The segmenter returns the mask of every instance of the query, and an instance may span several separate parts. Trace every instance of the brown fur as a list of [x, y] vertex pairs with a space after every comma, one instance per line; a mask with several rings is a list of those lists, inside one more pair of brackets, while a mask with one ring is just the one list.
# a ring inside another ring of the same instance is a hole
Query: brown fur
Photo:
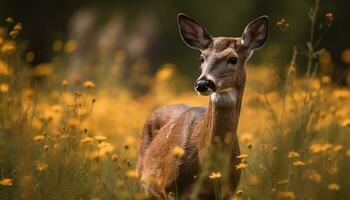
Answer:
[[[141, 175], [140, 179], [146, 191], [151, 193], [158, 197], [162, 197], [168, 199], [169, 192], [177, 193], [182, 199], [188, 195], [192, 188], [195, 182], [195, 176], [199, 175], [203, 165], [206, 161], [206, 156], [209, 148], [219, 144], [224, 147], [220, 153], [229, 159], [223, 159], [223, 163], [227, 166], [223, 179], [228, 184], [222, 186], [227, 194], [224, 199], [233, 194], [238, 185], [240, 177], [240, 171], [234, 168], [240, 161], [237, 157], [240, 153], [237, 135], [237, 130], [242, 99], [245, 84], [246, 76], [244, 65], [247, 59], [251, 56], [252, 50], [242, 45], [241, 38], [223, 37], [210, 38], [209, 45], [204, 45], [199, 44], [197, 49], [201, 50], [204, 61], [202, 64], [202, 73], [200, 77], [210, 77], [217, 87], [216, 92], [212, 93], [209, 102], [208, 108], [200, 107], [192, 107], [182, 104], [173, 105], [162, 107], [153, 112], [145, 124], [143, 129], [137, 167]], [[206, 178], [201, 186], [198, 199], [215, 199], [213, 187]], [[183, 35], [189, 32], [190, 36], [185, 42], [189, 41], [195, 44], [201, 41], [207, 42], [207, 38], [200, 38], [194, 42], [190, 41], [195, 36], [191, 33], [195, 30], [198, 32], [204, 31], [197, 22], [192, 19], [185, 24], [192, 27], [189, 31], [183, 31]], [[179, 158], [175, 158], [171, 151], [177, 146], [182, 147], [185, 151], [184, 157]], [[227, 60], [234, 55], [238, 60], [237, 64], [233, 65], [228, 65]], [[206, 46], [204, 50], [200, 48]], [[229, 141], [227, 144], [227, 137]]]
[[[146, 189], [159, 196], [173, 192], [173, 186], [175, 179], [177, 179], [180, 195], [187, 192], [186, 188], [194, 183], [194, 176], [199, 174], [201, 162], [205, 162], [202, 157], [211, 139], [216, 136], [223, 138], [225, 133], [232, 133], [232, 138], [233, 146], [231, 150], [231, 157], [230, 166], [234, 166], [239, 163], [235, 156], [240, 155], [236, 132], [241, 104], [241, 100], [244, 88], [245, 74], [243, 66], [241, 66], [242, 71], [233, 76], [221, 77], [223, 79], [229, 79], [230, 85], [236, 85], [237, 93], [237, 103], [225, 106], [215, 105], [210, 101], [208, 109], [201, 107], [192, 107], [181, 104], [166, 106], [154, 111], [144, 126], [142, 139], [141, 140], [138, 168], [141, 174], [141, 180], [144, 184]], [[230, 175], [230, 187], [232, 191], [237, 187], [239, 180], [240, 172], [232, 167]], [[175, 159], [171, 152], [175, 146], [180, 146], [184, 148], [186, 153], [182, 159]], [[222, 48], [221, 41], [225, 43], [225, 46], [236, 43], [235, 39], [225, 40], [220, 39], [218, 43]], [[159, 183], [152, 183], [152, 179], [159, 180]], [[214, 194], [202, 194], [210, 197]]]

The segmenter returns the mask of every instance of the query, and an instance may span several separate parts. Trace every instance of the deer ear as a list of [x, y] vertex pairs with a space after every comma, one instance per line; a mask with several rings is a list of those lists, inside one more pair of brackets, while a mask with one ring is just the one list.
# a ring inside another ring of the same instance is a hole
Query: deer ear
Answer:
[[210, 43], [212, 42], [212, 38], [203, 26], [201, 26], [198, 22], [191, 18], [181, 13], [177, 15], [177, 17], [178, 25], [180, 34], [183, 41], [190, 47], [194, 49], [201, 50], [203, 50], [209, 47]]
[[261, 16], [248, 24], [245, 29], [242, 36], [242, 45], [247, 48], [251, 50], [255, 50], [258, 49], [263, 46], [263, 45], [266, 41], [268, 36], [268, 22], [269, 20], [267, 16]]

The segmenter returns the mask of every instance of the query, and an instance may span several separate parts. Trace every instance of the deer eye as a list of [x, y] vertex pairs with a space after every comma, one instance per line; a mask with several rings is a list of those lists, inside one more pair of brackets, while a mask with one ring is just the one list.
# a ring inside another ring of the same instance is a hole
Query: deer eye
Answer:
[[231, 57], [227, 62], [227, 64], [229, 64], [233, 65], [237, 64], [238, 60], [238, 58], [236, 57]]
[[203, 63], [204, 63], [204, 57], [202, 55], [200, 58], [200, 62]]

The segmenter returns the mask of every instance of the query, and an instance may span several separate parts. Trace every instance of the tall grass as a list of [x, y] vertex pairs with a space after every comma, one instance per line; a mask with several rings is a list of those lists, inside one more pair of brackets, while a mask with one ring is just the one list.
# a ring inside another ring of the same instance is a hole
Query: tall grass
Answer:
[[[319, 72], [319, 64], [316, 60], [324, 50], [318, 46], [324, 32], [330, 28], [333, 18], [330, 14], [326, 14], [325, 22], [320, 26], [321, 32], [316, 40], [316, 32], [319, 1], [315, 0], [315, 8], [310, 9], [309, 17], [310, 21], [310, 37], [305, 48], [299, 43], [294, 49], [291, 62], [282, 89], [276, 93], [267, 92], [261, 95], [265, 103], [265, 108], [270, 115], [270, 128], [254, 133], [262, 139], [256, 147], [257, 151], [250, 149], [245, 150], [251, 154], [247, 161], [251, 164], [244, 172], [244, 178], [240, 191], [243, 199], [347, 199], [349, 195], [346, 188], [350, 188], [349, 181], [350, 177], [342, 171], [350, 166], [349, 153], [349, 137], [348, 121], [344, 122], [339, 122], [340, 118], [336, 115], [342, 112], [344, 117], [349, 115], [348, 110], [342, 107], [345, 100], [342, 95], [338, 96], [338, 91], [332, 92], [333, 88], [330, 84], [330, 77]], [[301, 78], [296, 78], [296, 60], [299, 54], [307, 57], [307, 62], [305, 75], [301, 74]], [[289, 25], [284, 19], [276, 24], [285, 32], [289, 33]]]

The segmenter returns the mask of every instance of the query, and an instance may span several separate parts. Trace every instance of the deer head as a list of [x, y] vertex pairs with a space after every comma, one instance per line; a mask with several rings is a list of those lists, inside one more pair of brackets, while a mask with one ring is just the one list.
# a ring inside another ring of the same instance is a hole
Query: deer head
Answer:
[[252, 55], [253, 51], [259, 49], [266, 42], [268, 33], [268, 16], [263, 16], [252, 21], [245, 28], [241, 37], [212, 37], [205, 28], [195, 20], [183, 14], [178, 14], [177, 18], [180, 34], [183, 40], [188, 46], [201, 52], [200, 60], [201, 62], [201, 74], [195, 83], [195, 90], [201, 95], [210, 95], [213, 93], [219, 93], [242, 87], [245, 82], [245, 71], [244, 66], [246, 62], [250, 57]]

